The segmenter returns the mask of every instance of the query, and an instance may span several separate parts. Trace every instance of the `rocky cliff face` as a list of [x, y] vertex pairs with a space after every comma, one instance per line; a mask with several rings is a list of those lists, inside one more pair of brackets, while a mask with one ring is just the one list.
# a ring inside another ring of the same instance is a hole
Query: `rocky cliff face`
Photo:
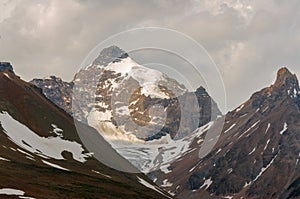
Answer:
[[73, 82], [70, 83], [62, 81], [63, 80], [59, 78], [54, 76], [50, 76], [50, 77], [42, 79], [34, 79], [30, 82], [43, 90], [43, 92], [45, 96], [53, 102], [59, 107], [66, 111], [68, 114], [72, 115], [72, 96]]

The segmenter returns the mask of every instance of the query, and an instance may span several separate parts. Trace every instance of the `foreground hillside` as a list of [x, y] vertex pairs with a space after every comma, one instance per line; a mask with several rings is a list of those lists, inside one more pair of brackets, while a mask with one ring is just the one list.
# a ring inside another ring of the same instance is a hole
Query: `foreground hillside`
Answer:
[[[88, 152], [82, 144], [77, 134], [73, 119], [62, 110], [46, 98], [38, 88], [31, 84], [23, 81], [7, 68], [2, 68], [0, 74], [0, 120], [1, 124], [0, 131], [0, 198], [83, 198], [135, 198], [139, 199], [142, 198], [169, 198], [160, 189], [152, 185], [147, 181], [145, 176], [141, 174], [136, 175], [123, 173], [109, 168], [99, 162], [94, 158], [92, 153]], [[128, 162], [120, 156], [105, 142], [100, 140], [99, 145], [104, 153], [109, 153], [113, 160], [124, 161], [124, 165], [131, 167]], [[97, 133], [93, 128], [77, 123], [81, 128], [85, 128], [88, 133]]]

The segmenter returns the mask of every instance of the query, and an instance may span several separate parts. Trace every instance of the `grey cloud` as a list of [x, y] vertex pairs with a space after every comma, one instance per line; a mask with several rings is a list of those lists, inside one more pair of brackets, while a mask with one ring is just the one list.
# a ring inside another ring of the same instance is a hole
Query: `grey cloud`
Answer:
[[300, 2], [296, 0], [287, 1], [271, 0], [262, 1], [258, 0], [251, 1], [243, 0], [207, 0], [173, 1], [167, 0], [141, 1], [137, 0], [129, 1], [105, 0], [100, 1], [86, 0], [35, 0], [31, 1], [13, 0], [0, 5], [6, 11], [0, 18], [0, 59], [10, 61], [14, 64], [16, 72], [21, 75], [24, 79], [29, 80], [35, 77], [41, 77], [53, 74], [60, 76], [67, 80], [71, 80], [81, 62], [90, 50], [97, 44], [113, 34], [132, 28], [147, 26], [157, 26], [171, 28], [189, 35], [204, 46], [217, 64], [225, 82], [229, 109], [237, 106], [248, 98], [250, 94], [259, 89], [270, 84], [274, 78], [274, 74], [280, 66], [286, 65], [294, 72], [300, 75], [299, 59], [300, 45]]

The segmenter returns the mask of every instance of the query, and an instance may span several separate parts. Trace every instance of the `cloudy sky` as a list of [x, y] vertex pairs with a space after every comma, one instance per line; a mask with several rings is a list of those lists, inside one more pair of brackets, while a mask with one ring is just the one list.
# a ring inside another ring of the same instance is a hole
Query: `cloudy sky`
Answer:
[[220, 70], [226, 89], [228, 109], [238, 106], [254, 92], [274, 82], [276, 71], [282, 66], [288, 66], [292, 72], [300, 76], [300, 1], [296, 0], [283, 1], [277, 0], [190, 0], [183, 1], [177, 0], [132, 0], [128, 1], [104, 0], [0, 0], [0, 61], [11, 61], [16, 72], [26, 80], [30, 80], [35, 77], [43, 77], [54, 74], [61, 77], [65, 80], [70, 81], [79, 68], [80, 63], [97, 44], [112, 35], [128, 29], [152, 26], [168, 28], [179, 31], [191, 37], [204, 46]]

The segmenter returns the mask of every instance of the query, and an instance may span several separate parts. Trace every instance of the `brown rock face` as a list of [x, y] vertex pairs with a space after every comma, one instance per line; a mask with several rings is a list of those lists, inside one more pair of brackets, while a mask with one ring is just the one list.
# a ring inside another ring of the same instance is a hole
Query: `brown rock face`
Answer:
[[278, 69], [277, 75], [276, 82], [275, 80], [274, 86], [277, 87], [284, 86], [292, 84], [292, 85], [297, 84], [298, 81], [296, 75], [291, 73], [286, 67], [284, 67], [279, 70]]
[[38, 87], [42, 89], [44, 95], [53, 102], [59, 107], [66, 111], [68, 114], [72, 115], [72, 98], [71, 100], [73, 85], [72, 81], [71, 83], [70, 83], [62, 81], [60, 78], [53, 76], [48, 77], [50, 78], [40, 79], [33, 79], [33, 80], [29, 82], [31, 83]]

